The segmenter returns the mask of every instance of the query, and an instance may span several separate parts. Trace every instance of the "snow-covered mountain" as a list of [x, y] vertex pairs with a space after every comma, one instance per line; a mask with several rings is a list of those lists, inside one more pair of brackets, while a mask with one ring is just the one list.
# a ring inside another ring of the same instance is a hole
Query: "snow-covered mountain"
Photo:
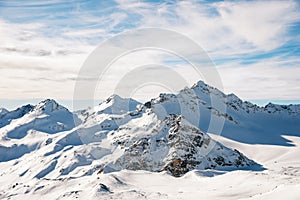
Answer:
[[[142, 119], [136, 119], [119, 129], [111, 136], [115, 142], [121, 146], [125, 151], [116, 161], [112, 166], [116, 166], [120, 169], [159, 171], [165, 170], [171, 172], [172, 175], [176, 176], [180, 176], [195, 168], [200, 169], [210, 169], [226, 167], [230, 166], [235, 167], [249, 166], [255, 163], [236, 150], [229, 149], [213, 140], [206, 134], [202, 132], [196, 127], [192, 125], [180, 115], [171, 115], [156, 124], [153, 124], [152, 120], [158, 116], [153, 116], [153, 113], [147, 113], [148, 116], [142, 117]], [[126, 134], [127, 130], [135, 130], [129, 135]], [[137, 124], [142, 125], [137, 128]]]
[[28, 104], [16, 109], [17, 110], [10, 111], [10, 112], [4, 108], [1, 108], [0, 115], [0, 128], [9, 124], [12, 120], [20, 118], [32, 110], [34, 106]]
[[1, 116], [9, 112], [8, 110], [4, 108], [0, 108], [0, 116]]
[[[226, 95], [217, 89], [210, 86], [201, 81], [190, 88], [186, 88], [182, 90], [177, 94], [162, 94], [157, 98], [152, 100], [151, 103], [154, 107], [162, 107], [168, 113], [178, 114], [179, 113], [183, 114], [192, 124], [198, 127], [205, 132], [208, 132], [224, 136], [231, 139], [241, 142], [255, 144], [267, 144], [290, 145], [288, 140], [282, 137], [283, 133], [286, 135], [299, 135], [300, 125], [300, 105], [278, 105], [270, 103], [264, 107], [260, 107], [247, 101], [243, 101], [233, 94]], [[218, 125], [224, 125], [225, 125], [220, 128]], [[269, 140], [271, 135], [272, 140]]]
[[74, 119], [75, 121], [78, 118], [65, 108], [56, 103], [54, 100], [47, 99], [47, 100], [41, 102], [35, 106], [29, 105], [23, 106], [13, 111], [7, 113], [1, 116], [0, 123], [4, 125], [0, 130], [1, 135], [0, 136], [1, 140], [0, 151], [0, 162], [18, 158], [26, 153], [36, 150], [42, 141], [43, 143], [49, 134], [54, 134], [62, 131], [69, 130], [75, 127]]
[[[295, 136], [300, 136], [300, 105], [276, 105], [271, 103], [263, 108], [249, 102], [243, 101], [233, 94], [227, 95], [201, 81], [190, 88], [185, 88], [176, 94], [162, 94], [143, 104], [135, 100], [123, 98], [117, 95], [113, 95], [94, 108], [77, 111], [73, 113], [53, 100], [45, 100], [35, 106], [27, 105], [10, 112], [3, 109], [0, 114], [0, 166], [5, 168], [0, 177], [12, 176], [14, 181], [34, 183], [26, 189], [26, 193], [35, 193], [40, 181], [79, 179], [86, 177], [110, 174], [126, 170], [145, 170], [153, 172], [168, 173], [176, 177], [182, 176], [192, 170], [205, 172], [211, 170], [225, 170], [229, 171], [240, 169], [263, 170], [263, 166], [253, 158], [247, 157], [237, 149], [230, 148], [217, 141], [207, 133], [219, 135], [237, 142], [241, 142], [248, 145], [255, 144], [290, 146], [295, 145], [282, 135]], [[1, 190], [10, 190], [20, 194], [19, 187], [8, 185]], [[12, 192], [4, 192], [2, 197], [8, 197]], [[109, 191], [103, 185], [99, 191]]]

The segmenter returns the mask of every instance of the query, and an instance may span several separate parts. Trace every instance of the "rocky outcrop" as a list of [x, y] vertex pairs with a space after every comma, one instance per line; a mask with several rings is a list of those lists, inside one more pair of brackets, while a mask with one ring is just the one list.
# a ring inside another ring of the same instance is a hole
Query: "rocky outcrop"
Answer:
[[195, 169], [210, 169], [226, 167], [230, 166], [239, 168], [240, 167], [254, 165], [253, 161], [249, 159], [239, 152], [228, 148], [210, 138], [207, 134], [201, 131], [196, 127], [192, 125], [180, 115], [170, 115], [151, 130], [152, 134], [140, 137], [136, 136], [127, 140], [119, 143], [125, 151], [115, 162], [116, 168], [135, 170], [164, 171], [170, 172], [173, 176], [178, 177], [183, 175], [189, 171]]

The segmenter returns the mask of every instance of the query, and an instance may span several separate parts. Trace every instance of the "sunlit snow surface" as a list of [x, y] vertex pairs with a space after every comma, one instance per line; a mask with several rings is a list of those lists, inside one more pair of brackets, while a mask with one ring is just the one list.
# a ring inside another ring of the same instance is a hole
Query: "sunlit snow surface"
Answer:
[[[300, 161], [299, 157], [300, 131], [300, 105], [284, 106], [269, 104], [265, 107], [259, 107], [248, 102], [244, 102], [234, 95], [226, 95], [200, 81], [191, 88], [187, 88], [176, 94], [162, 94], [145, 105], [131, 99], [123, 99], [115, 94], [95, 108], [72, 113], [52, 100], [46, 100], [35, 106], [24, 106], [14, 111], [0, 110], [0, 199], [39, 199], [45, 196], [52, 199], [198, 199], [300, 199]], [[213, 133], [206, 134], [212, 115], [225, 121], [221, 137]], [[210, 98], [215, 98], [228, 109], [222, 112], [212, 105]], [[175, 165], [180, 160], [180, 167]]]

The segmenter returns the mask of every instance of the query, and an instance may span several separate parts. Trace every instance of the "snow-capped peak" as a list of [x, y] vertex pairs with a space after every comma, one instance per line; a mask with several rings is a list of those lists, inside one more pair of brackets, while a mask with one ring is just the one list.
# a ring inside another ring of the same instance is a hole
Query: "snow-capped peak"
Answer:
[[[262, 170], [252, 159], [262, 163], [262, 154], [270, 154], [270, 151], [261, 151], [259, 157], [252, 157], [260, 146], [250, 144], [264, 144], [281, 145], [280, 149], [286, 150], [281, 146], [293, 146], [290, 140], [282, 136], [299, 136], [300, 124], [300, 105], [280, 106], [271, 103], [264, 107], [260, 107], [240, 99], [234, 94], [226, 95], [219, 90], [200, 81], [191, 88], [185, 88], [177, 94], [162, 94], [143, 105], [135, 100], [123, 98], [117, 95], [113, 95], [93, 109], [83, 110], [80, 114], [83, 120], [74, 125], [74, 119], [77, 113], [72, 113], [53, 100], [47, 99], [34, 106], [28, 105], [2, 115], [0, 119], [0, 163], [5, 162], [1, 167], [2, 171], [0, 175], [3, 183], [8, 181], [7, 186], [1, 186], [0, 197], [9, 198], [16, 194], [24, 195], [31, 194], [46, 194], [56, 188], [58, 183], [62, 185], [62, 190], [66, 190], [65, 184], [73, 185], [71, 189], [79, 182], [86, 180], [88, 184], [82, 185], [86, 190], [86, 186], [96, 187], [106, 177], [113, 180], [110, 185], [114, 194], [118, 187], [127, 192], [131, 184], [125, 184], [116, 175], [129, 173], [126, 171], [105, 174], [110, 172], [125, 169], [133, 170], [166, 171], [174, 176], [181, 176], [192, 170], [196, 170], [178, 181], [183, 181], [191, 175], [201, 173], [224, 173], [241, 167], [245, 169]], [[221, 136], [227, 138], [224, 142], [225, 146], [214, 140], [218, 139], [214, 127], [222, 125]], [[218, 103], [228, 107], [225, 111], [217, 107], [212, 98], [218, 99]], [[78, 190], [57, 195], [58, 199], [70, 194], [82, 193]], [[255, 188], [257, 189], [258, 174], [253, 175], [246, 172], [247, 178], [251, 175], [255, 180]], [[277, 157], [275, 161], [271, 160], [267, 167], [280, 164]], [[224, 176], [210, 180], [214, 182], [231, 176]], [[294, 164], [297, 151], [290, 156]], [[101, 183], [104, 191], [111, 191]], [[200, 180], [205, 184], [209, 181], [205, 179]], [[242, 143], [248, 143], [241, 149]], [[245, 148], [252, 149], [245, 153]], [[244, 155], [234, 148], [243, 151]], [[276, 152], [272, 155], [283, 155]], [[284, 158], [282, 164], [287, 165]], [[240, 189], [241, 178], [238, 181]], [[232, 144], [231, 148], [225, 147]], [[290, 148], [292, 152], [296, 148]], [[223, 183], [218, 185], [224, 187]]]
[[129, 102], [132, 103], [140, 103], [135, 100], [131, 98], [124, 98], [116, 94], [114, 94], [112, 95], [108, 98], [105, 101], [106, 104], [114, 105], [114, 104], [116, 105]]
[[123, 98], [116, 94], [112, 95], [103, 102], [98, 105], [94, 110], [98, 113], [102, 113], [113, 114], [111, 113], [118, 114], [124, 114], [130, 111], [133, 111], [137, 109], [137, 105], [142, 104], [137, 101], [131, 98]]
[[41, 132], [49, 134], [53, 134], [62, 131], [72, 129], [75, 125], [73, 121], [77, 119], [76, 116], [64, 107], [60, 105], [55, 101], [50, 99], [48, 99], [41, 102], [35, 106], [29, 105], [24, 106], [8, 113], [3, 117], [8, 120], [0, 119], [0, 131], [3, 137], [14, 139], [21, 139], [25, 137], [32, 132]]
[[46, 113], [50, 113], [58, 110], [63, 110], [68, 111], [68, 109], [58, 104], [55, 100], [51, 99], [47, 99], [40, 102], [40, 103], [35, 106], [34, 111]]
[[9, 112], [8, 110], [4, 108], [0, 108], [0, 116], [5, 114]]
[[193, 89], [196, 94], [202, 93], [203, 94], [210, 95], [214, 95], [219, 97], [220, 98], [227, 96], [224, 93], [218, 89], [207, 84], [201, 80], [199, 81], [190, 88]]
[[234, 102], [241, 102], [242, 100], [234, 94], [232, 93], [230, 94], [229, 94], [226, 96], [227, 102], [231, 102], [229, 103]]
[[27, 105], [25, 105], [12, 111], [9, 111], [5, 112], [4, 110], [4, 113], [0, 115], [0, 128], [9, 124], [12, 120], [17, 119], [22, 117], [26, 114], [33, 110], [34, 106], [29, 104]]
[[205, 81], [200, 80], [195, 84], [194, 85], [193, 87], [211, 87], [204, 82]]
[[105, 100], [105, 103], [110, 103], [111, 102], [112, 103], [122, 101], [125, 99], [116, 94], [114, 94], [112, 95]]

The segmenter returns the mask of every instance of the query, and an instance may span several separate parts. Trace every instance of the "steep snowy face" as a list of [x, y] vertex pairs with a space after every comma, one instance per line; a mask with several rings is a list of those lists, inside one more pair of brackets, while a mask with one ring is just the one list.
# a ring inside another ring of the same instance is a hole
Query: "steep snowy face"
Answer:
[[85, 109], [77, 113], [77, 116], [81, 119], [81, 124], [79, 124], [79, 132], [81, 132], [81, 135], [89, 134], [91, 132], [101, 131], [108, 130], [113, 130], [126, 123], [132, 119], [140, 116], [137, 110], [142, 104], [132, 99], [128, 98], [122, 98], [117, 95], [112, 95], [107, 99], [94, 108]]
[[185, 119], [195, 126], [200, 128], [202, 130], [212, 132], [219, 132], [222, 130], [216, 130], [215, 126], [209, 125], [216, 119], [218, 119], [217, 122], [223, 124], [227, 121], [230, 123], [235, 123], [232, 116], [227, 114], [225, 100], [226, 96], [221, 92], [215, 88], [211, 87], [201, 81], [190, 88], [185, 88], [177, 94], [160, 94], [158, 98], [152, 99], [149, 103], [149, 107], [159, 116], [161, 116], [161, 119], [165, 117], [169, 114], [178, 114], [183, 115]]
[[0, 116], [0, 128], [5, 126], [9, 124], [12, 120], [17, 119], [22, 117], [26, 114], [33, 110], [34, 106], [27, 104], [29, 105], [26, 105], [16, 109], [17, 110], [10, 111], [10, 112], [4, 109], [2, 109]]
[[137, 109], [137, 106], [142, 103], [140, 103], [133, 99], [129, 98], [123, 98], [117, 95], [112, 95], [103, 102], [97, 107], [95, 109], [98, 113], [98, 114], [102, 113], [111, 114], [124, 114]]
[[[254, 144], [267, 144], [290, 145], [288, 140], [281, 136], [283, 133], [287, 135], [299, 135], [300, 125], [300, 105], [283, 105], [269, 104], [265, 107], [261, 107], [246, 101], [243, 101], [234, 94], [226, 95], [219, 90], [208, 85], [200, 81], [190, 88], [186, 88], [182, 90], [177, 94], [160, 94], [158, 98], [153, 99], [145, 104], [146, 107], [150, 108], [158, 115], [160, 120], [164, 119], [168, 114], [181, 114], [189, 122], [203, 131], [219, 135], [220, 134], [231, 139], [242, 142]], [[271, 141], [268, 139], [271, 134], [275, 139]]]
[[51, 99], [47, 99], [43, 101], [42, 101], [37, 105], [34, 108], [33, 112], [35, 112], [41, 114], [43, 113], [44, 115], [45, 113], [48, 114], [55, 113], [60, 111], [63, 112], [69, 112], [68, 109], [60, 105], [55, 101]]

